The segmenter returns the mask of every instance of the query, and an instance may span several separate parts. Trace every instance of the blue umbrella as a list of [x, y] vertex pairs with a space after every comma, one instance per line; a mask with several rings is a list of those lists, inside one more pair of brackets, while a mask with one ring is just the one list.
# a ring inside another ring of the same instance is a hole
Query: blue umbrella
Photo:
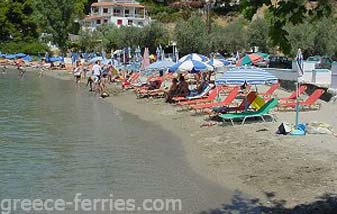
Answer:
[[162, 61], [158, 61], [149, 65], [150, 66], [146, 69], [151, 70], [166, 70], [173, 66], [176, 63], [169, 61], [164, 60]]
[[6, 55], [5, 58], [8, 59], [15, 59], [16, 57], [16, 55], [14, 54], [8, 54], [10, 55]]
[[209, 62], [208, 60], [208, 64], [212, 65], [214, 68], [219, 68], [229, 65], [230, 63], [229, 61], [222, 59], [211, 59]]
[[64, 62], [64, 58], [60, 56], [58, 57], [50, 57], [46, 59], [46, 62]]
[[17, 53], [19, 54], [15, 54], [16, 58], [22, 58], [26, 56], [26, 54], [22, 53]]
[[95, 57], [90, 60], [89, 61], [90, 64], [96, 63], [96, 61], [101, 61], [104, 59], [101, 57]]
[[112, 61], [111, 59], [104, 59], [106, 60], [102, 60], [101, 64], [102, 62], [102, 65], [106, 65], [113, 62]]
[[185, 73], [183, 72], [197, 73], [203, 71], [212, 71], [214, 70], [213, 67], [206, 63], [200, 61], [194, 60], [185, 60], [187, 61], [179, 62], [170, 67], [169, 70], [170, 72]]
[[278, 82], [278, 78], [271, 74], [261, 69], [255, 68], [235, 68], [224, 73], [221, 77], [217, 78], [215, 82], [216, 82], [217, 85], [242, 85], [246, 83], [246, 84], [253, 85], [258, 85], [273, 84]]
[[23, 58], [21, 58], [25, 61], [31, 62], [33, 59], [30, 55], [27, 55]]
[[179, 61], [180, 62], [182, 62], [187, 60], [191, 60], [202, 61], [204, 62], [208, 60], [209, 59], [205, 56], [201, 54], [193, 53], [186, 55], [182, 57]]

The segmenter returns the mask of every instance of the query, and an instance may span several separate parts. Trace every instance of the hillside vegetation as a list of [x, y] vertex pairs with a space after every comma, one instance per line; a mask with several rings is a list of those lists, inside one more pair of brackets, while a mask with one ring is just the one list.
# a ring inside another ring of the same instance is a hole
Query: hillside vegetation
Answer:
[[[337, 30], [335, 12], [337, 3], [333, 0], [290, 0], [286, 1], [270, 0], [215, 0], [211, 1], [209, 17], [204, 0], [185, 0], [181, 1], [167, 0], [140, 0], [145, 4], [150, 16], [155, 20], [151, 25], [141, 29], [131, 27], [118, 29], [113, 26], [103, 26], [94, 32], [80, 32], [79, 21], [88, 11], [93, 0], [5, 0], [0, 2], [0, 39], [1, 51], [17, 50], [16, 52], [27, 50], [41, 51], [45, 49], [44, 43], [51, 42], [64, 51], [71, 47], [85, 51], [118, 49], [130, 46], [148, 46], [152, 51], [159, 44], [165, 45], [173, 40], [177, 42], [178, 47], [182, 54], [195, 51], [207, 54], [216, 51], [227, 52], [246, 51], [258, 46], [260, 51], [279, 52], [292, 56], [301, 48], [306, 56], [314, 54], [337, 56]], [[76, 45], [68, 40], [69, 33], [80, 35], [80, 40]], [[24, 44], [36, 44], [33, 48]]]

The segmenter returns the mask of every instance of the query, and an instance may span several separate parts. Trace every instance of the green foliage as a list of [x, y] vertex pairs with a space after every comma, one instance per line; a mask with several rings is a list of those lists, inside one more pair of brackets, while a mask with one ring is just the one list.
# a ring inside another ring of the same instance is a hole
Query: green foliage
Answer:
[[224, 30], [225, 43], [225, 47], [227, 51], [231, 52], [235, 52], [239, 50], [246, 50], [248, 47], [247, 29], [246, 27], [247, 23], [244, 19], [240, 18], [235, 21], [227, 25]]
[[87, 0], [36, 0], [36, 4], [37, 14], [40, 19], [40, 26], [43, 30], [45, 32], [51, 35], [51, 39], [53, 43], [57, 44], [62, 51], [66, 51], [68, 40], [68, 34], [72, 32], [75, 24], [75, 20], [80, 18], [83, 14], [84, 8], [84, 4]]
[[102, 49], [113, 50], [124, 48], [127, 47], [135, 48], [138, 46], [144, 47], [148, 47], [151, 51], [155, 51], [157, 46], [161, 45], [168, 44], [169, 40], [169, 35], [162, 23], [153, 22], [153, 23], [143, 28], [136, 27], [130, 26], [131, 27], [122, 26], [118, 27], [114, 25], [102, 25], [93, 32], [80, 32], [79, 45], [83, 51], [101, 51]]
[[268, 45], [269, 39], [269, 23], [263, 18], [259, 18], [253, 21], [252, 21], [248, 27], [248, 42], [250, 47], [254, 47], [255, 46], [259, 47], [259, 50], [265, 52], [269, 52], [269, 47], [268, 49], [269, 43]]
[[332, 0], [318, 0], [314, 1], [308, 0], [297, 0], [279, 1], [276, 3], [270, 0], [242, 0], [240, 3], [241, 7], [241, 11], [247, 19], [251, 19], [256, 12], [260, 7], [264, 5], [268, 6], [268, 10], [270, 14], [270, 19], [271, 23], [269, 31], [270, 38], [271, 38], [274, 46], [279, 46], [283, 52], [289, 54], [291, 51], [291, 46], [288, 41], [287, 38], [288, 33], [284, 28], [287, 24], [291, 24], [295, 25], [304, 22], [308, 16], [318, 20], [319, 19], [330, 16], [332, 12]]
[[206, 49], [207, 51], [207, 27], [206, 23], [199, 17], [195, 16], [193, 17], [192, 17], [188, 20], [177, 23], [175, 30], [175, 35], [177, 43], [177, 45], [179, 48], [181, 54], [193, 53], [194, 52], [201, 53], [205, 52]]
[[337, 46], [337, 28], [335, 19], [331, 18], [321, 18], [323, 19], [315, 20], [312, 22], [307, 21], [307, 20], [303, 23], [295, 25], [291, 24], [286, 25], [285, 29], [288, 33], [287, 38], [290, 44], [291, 48], [291, 55], [296, 55], [298, 48], [301, 48], [303, 52], [306, 57], [312, 55], [327, 55], [331, 56], [336, 54]]
[[42, 42], [37, 41], [23, 42], [24, 41], [16, 42], [10, 41], [12, 42], [8, 42], [0, 43], [0, 51], [6, 53], [18, 53], [20, 52], [33, 55], [38, 55], [39, 51], [41, 53], [44, 53], [48, 48], [46, 45], [41, 43]]
[[0, 3], [0, 26], [1, 24], [0, 33], [0, 42], [29, 40], [34, 39], [38, 37], [37, 28], [37, 23], [35, 18], [33, 15], [33, 0], [28, 0], [24, 1], [20, 0], [2, 0]]

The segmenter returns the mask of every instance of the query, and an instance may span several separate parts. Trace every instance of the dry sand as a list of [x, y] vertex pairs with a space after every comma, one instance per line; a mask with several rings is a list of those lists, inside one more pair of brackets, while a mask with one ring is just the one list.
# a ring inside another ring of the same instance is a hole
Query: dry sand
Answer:
[[[295, 116], [295, 112], [277, 112], [277, 122], [264, 124], [255, 122], [242, 126], [238, 125], [234, 127], [230, 126], [215, 125], [211, 127], [199, 127], [204, 121], [205, 116], [192, 116], [190, 112], [177, 112], [174, 106], [166, 104], [161, 100], [143, 99], [137, 99], [131, 90], [105, 99], [106, 102], [110, 103], [115, 107], [135, 115], [141, 119], [155, 123], [170, 131], [182, 139], [188, 162], [197, 173], [231, 190], [245, 193], [250, 198], [259, 199], [253, 202], [269, 206], [278, 206], [290, 208], [300, 204], [313, 202], [324, 195], [337, 193], [337, 138], [331, 135], [308, 135], [303, 137], [281, 136], [275, 133], [281, 121], [293, 123]], [[317, 121], [327, 123], [337, 129], [337, 103], [323, 103], [321, 111], [301, 112], [301, 120], [308, 123]], [[47, 72], [47, 74], [61, 79], [71, 79], [71, 76], [61, 72]], [[279, 97], [288, 94], [284, 91], [278, 91]]]

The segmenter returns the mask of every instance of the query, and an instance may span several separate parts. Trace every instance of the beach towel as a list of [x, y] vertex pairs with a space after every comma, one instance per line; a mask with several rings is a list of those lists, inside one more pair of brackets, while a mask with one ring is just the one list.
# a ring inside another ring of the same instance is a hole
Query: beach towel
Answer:
[[251, 105], [255, 108], [253, 109], [259, 110], [263, 105], [264, 107], [265, 101], [262, 97], [258, 96], [257, 96]]

